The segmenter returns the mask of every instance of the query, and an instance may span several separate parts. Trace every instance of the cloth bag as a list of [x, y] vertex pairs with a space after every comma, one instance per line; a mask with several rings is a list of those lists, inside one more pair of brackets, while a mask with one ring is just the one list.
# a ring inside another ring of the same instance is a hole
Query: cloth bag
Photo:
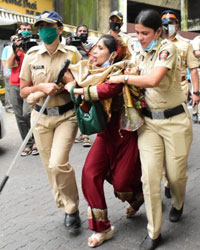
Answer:
[[[78, 125], [82, 134], [87, 135], [89, 135], [101, 132], [105, 129], [107, 122], [107, 116], [100, 102], [101, 101], [94, 101], [90, 100], [87, 104], [88, 110], [85, 110], [85, 109], [81, 107], [81, 105], [83, 101], [80, 95], [76, 98], [73, 92], [74, 88], [75, 87], [72, 87], [70, 93], [71, 98], [74, 103], [76, 116], [77, 118]], [[90, 99], [89, 89], [91, 85], [90, 84], [87, 88], [87, 92]]]

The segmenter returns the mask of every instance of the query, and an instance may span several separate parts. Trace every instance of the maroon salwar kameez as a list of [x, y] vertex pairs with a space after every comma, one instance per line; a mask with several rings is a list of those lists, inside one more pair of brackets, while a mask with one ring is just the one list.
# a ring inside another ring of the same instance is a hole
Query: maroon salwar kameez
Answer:
[[133, 132], [122, 130], [120, 130], [120, 118], [121, 102], [122, 96], [118, 95], [122, 92], [122, 85], [105, 83], [92, 88], [91, 91], [96, 91], [99, 99], [106, 99], [111, 97], [113, 98], [111, 110], [111, 118], [105, 130], [98, 134], [89, 152], [84, 165], [82, 176], [82, 187], [85, 198], [88, 203], [89, 228], [97, 232], [102, 232], [110, 227], [110, 222], [107, 216], [107, 208], [103, 186], [104, 180], [109, 181], [113, 186], [115, 195], [123, 201], [127, 201], [131, 204], [143, 201], [141, 178], [141, 170], [138, 147], [137, 144], [137, 132]]

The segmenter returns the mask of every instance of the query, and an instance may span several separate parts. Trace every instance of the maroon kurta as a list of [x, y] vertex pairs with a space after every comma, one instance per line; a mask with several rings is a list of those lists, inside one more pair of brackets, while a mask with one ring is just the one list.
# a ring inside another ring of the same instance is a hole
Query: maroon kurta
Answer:
[[103, 186], [104, 180], [108, 180], [113, 185], [115, 194], [119, 198], [124, 201], [126, 200], [131, 204], [133, 203], [137, 196], [142, 194], [141, 174], [141, 170], [138, 147], [137, 144], [137, 132], [131, 132], [123, 130], [119, 131], [120, 125], [120, 106], [122, 105], [120, 101], [122, 97], [118, 95], [122, 92], [122, 85], [105, 83], [97, 86], [97, 91], [99, 99], [106, 99], [111, 97], [113, 98], [111, 111], [111, 118], [105, 130], [98, 134], [89, 152], [84, 165], [82, 177], [82, 184], [83, 192], [89, 206], [89, 228], [97, 232], [104, 231], [110, 227], [110, 222], [107, 217], [107, 207], [105, 199]]

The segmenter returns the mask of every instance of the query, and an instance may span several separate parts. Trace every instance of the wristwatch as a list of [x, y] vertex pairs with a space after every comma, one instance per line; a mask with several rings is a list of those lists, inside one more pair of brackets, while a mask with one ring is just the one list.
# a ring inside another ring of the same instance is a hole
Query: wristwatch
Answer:
[[129, 77], [129, 75], [124, 75], [124, 84], [127, 84]]
[[193, 91], [193, 94], [199, 96], [200, 94], [200, 92], [198, 91]]

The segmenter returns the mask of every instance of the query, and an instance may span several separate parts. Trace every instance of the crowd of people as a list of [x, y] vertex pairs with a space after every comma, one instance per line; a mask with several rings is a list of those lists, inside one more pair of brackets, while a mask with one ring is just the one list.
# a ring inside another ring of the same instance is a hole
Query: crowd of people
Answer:
[[[75, 37], [65, 43], [62, 42], [63, 22], [62, 17], [54, 11], [44, 11], [37, 19], [34, 25], [37, 29], [41, 43], [25, 51], [20, 45], [19, 41], [11, 39], [12, 45], [8, 49], [8, 56], [3, 52], [2, 61], [7, 61], [4, 65], [4, 74], [8, 95], [6, 99], [7, 109], [13, 109], [22, 139], [26, 136], [31, 122], [33, 123], [48, 96], [51, 98], [34, 129], [34, 135], [30, 139], [21, 155], [39, 154], [47, 174], [51, 189], [57, 206], [65, 212], [64, 224], [71, 234], [77, 235], [80, 233], [81, 221], [79, 213], [79, 195], [74, 170], [69, 161], [70, 151], [75, 141], [83, 141], [91, 148], [83, 164], [82, 177], [82, 190], [88, 205], [88, 228], [94, 232], [88, 239], [88, 246], [93, 248], [112, 238], [114, 234], [114, 227], [109, 220], [104, 190], [104, 181], [108, 181], [113, 187], [115, 196], [123, 202], [127, 201], [126, 217], [133, 217], [144, 203], [148, 222], [146, 236], [140, 245], [140, 249], [149, 250], [156, 249], [162, 242], [162, 210], [161, 183], [164, 179], [166, 197], [171, 198], [171, 208], [169, 214], [169, 221], [175, 223], [180, 220], [183, 212], [187, 179], [187, 161], [192, 140], [192, 118], [195, 123], [199, 122], [199, 81], [200, 35], [191, 42], [185, 39], [178, 34], [179, 22], [178, 14], [168, 9], [161, 14], [152, 9], [140, 11], [135, 20], [135, 28], [137, 41], [134, 43], [129, 35], [122, 32], [123, 16], [119, 11], [112, 11], [108, 19], [109, 32], [99, 38], [96, 44], [88, 44], [88, 27], [82, 23], [77, 27]], [[89, 137], [81, 134], [77, 137], [78, 126], [73, 103], [70, 96], [71, 93], [81, 96], [85, 102], [99, 100], [107, 116], [107, 124], [104, 130], [98, 133], [92, 145]], [[66, 59], [70, 60], [70, 64], [59, 85], [54, 82]], [[30, 36], [31, 28], [30, 24], [22, 24], [17, 32]], [[190, 94], [192, 101], [193, 113], [191, 117], [187, 107], [187, 102]], [[142, 122], [136, 124], [135, 117], [136, 113]], [[189, 69], [191, 86], [186, 77]]]

